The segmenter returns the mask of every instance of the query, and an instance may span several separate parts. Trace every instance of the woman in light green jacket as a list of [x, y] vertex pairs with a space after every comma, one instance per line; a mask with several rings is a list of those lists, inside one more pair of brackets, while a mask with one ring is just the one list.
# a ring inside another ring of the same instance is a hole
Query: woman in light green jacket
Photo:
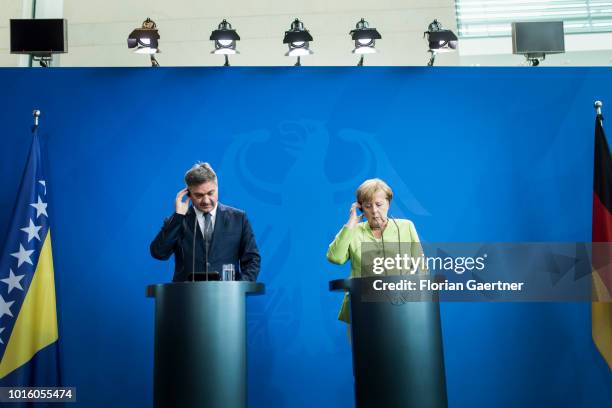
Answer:
[[[369, 179], [362, 183], [356, 191], [356, 201], [351, 206], [348, 221], [341, 229], [327, 250], [327, 259], [331, 262], [337, 264], [343, 264], [350, 259], [351, 263], [351, 278], [361, 277], [361, 263], [362, 259], [361, 248], [363, 243], [382, 243], [384, 248], [384, 242], [401, 242], [400, 247], [404, 243], [410, 243], [410, 253], [412, 257], [416, 258], [422, 255], [422, 251], [414, 224], [409, 220], [388, 218], [388, 212], [393, 193], [390, 187], [381, 179]], [[338, 319], [350, 324], [349, 309], [349, 298], [347, 293], [344, 298]], [[364, 213], [358, 216], [358, 209]], [[361, 222], [364, 217], [367, 221]]]

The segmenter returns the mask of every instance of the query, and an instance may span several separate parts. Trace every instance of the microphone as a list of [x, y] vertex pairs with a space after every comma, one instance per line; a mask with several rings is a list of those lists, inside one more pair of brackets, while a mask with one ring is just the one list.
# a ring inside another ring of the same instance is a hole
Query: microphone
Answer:
[[389, 214], [390, 219], [391, 219], [394, 224], [396, 228], [397, 233], [398, 247], [399, 253], [402, 254], [401, 245], [401, 241], [400, 230], [398, 225], [394, 217]]
[[[398, 242], [400, 254], [401, 252], [401, 245], [400, 232], [398, 224], [392, 216], [390, 216], [391, 219], [394, 223], [396, 227], [397, 231]], [[420, 241], [415, 244], [418, 244], [420, 248], [421, 254], [424, 255], [422, 247]], [[411, 247], [416, 242], [409, 242], [409, 247]], [[421, 265], [423, 266], [425, 271], [427, 271], [427, 270], [426, 266]], [[412, 256], [412, 252], [411, 254], [411, 258]], [[423, 270], [424, 269], [420, 270], [423, 271]], [[416, 272], [416, 267], [415, 270]]]
[[390, 215], [389, 216], [389, 217], [395, 225], [397, 232], [397, 236], [398, 242], [400, 246], [400, 253], [401, 251], [401, 246], [400, 231], [399, 227], [394, 217]]
[[198, 222], [197, 217], [197, 211], [196, 213], [194, 208], [194, 216], [193, 239], [192, 238], [193, 243], [192, 252], [192, 282], [196, 281], [195, 280], [195, 258], [196, 238], [196, 230]]
[[[402, 253], [401, 248], [401, 239], [399, 226], [394, 217], [393, 217], [389, 214], [384, 221], [388, 224], [388, 220], [391, 219], [391, 220], [394, 224], [396, 228], [397, 234], [397, 238], [399, 254], [401, 254]], [[381, 234], [382, 243], [383, 247], [383, 256], [387, 256], [385, 255], [384, 242], [384, 231], [382, 231]], [[385, 275], [386, 277], [386, 272]]]

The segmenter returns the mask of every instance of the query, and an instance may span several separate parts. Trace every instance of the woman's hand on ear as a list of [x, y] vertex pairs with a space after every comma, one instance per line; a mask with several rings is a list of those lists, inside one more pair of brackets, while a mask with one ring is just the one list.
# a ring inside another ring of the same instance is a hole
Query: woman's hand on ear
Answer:
[[357, 225], [363, 218], [363, 214], [359, 215], [358, 216], [357, 209], [361, 209], [360, 203], [354, 202], [351, 206], [349, 214], [349, 218], [346, 224], [347, 227], [351, 228]]

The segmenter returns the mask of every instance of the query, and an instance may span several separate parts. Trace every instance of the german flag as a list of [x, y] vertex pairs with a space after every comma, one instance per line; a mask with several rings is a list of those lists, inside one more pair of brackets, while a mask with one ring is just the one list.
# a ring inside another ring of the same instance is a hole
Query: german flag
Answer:
[[593, 253], [593, 275], [592, 334], [594, 342], [612, 370], [612, 304], [611, 300], [612, 288], [612, 251], [610, 251], [612, 240], [612, 159], [602, 124], [603, 120], [602, 114], [596, 116], [595, 131], [594, 180], [592, 231]]

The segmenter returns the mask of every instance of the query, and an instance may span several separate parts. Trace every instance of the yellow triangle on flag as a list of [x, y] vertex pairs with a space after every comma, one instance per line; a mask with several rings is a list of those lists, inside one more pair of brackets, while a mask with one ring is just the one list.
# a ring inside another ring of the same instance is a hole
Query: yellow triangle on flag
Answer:
[[54, 342], [58, 340], [58, 332], [53, 261], [52, 256], [51, 235], [49, 229], [44, 241], [33, 278], [17, 318], [0, 365], [0, 378], [3, 378], [32, 359], [36, 353]]

